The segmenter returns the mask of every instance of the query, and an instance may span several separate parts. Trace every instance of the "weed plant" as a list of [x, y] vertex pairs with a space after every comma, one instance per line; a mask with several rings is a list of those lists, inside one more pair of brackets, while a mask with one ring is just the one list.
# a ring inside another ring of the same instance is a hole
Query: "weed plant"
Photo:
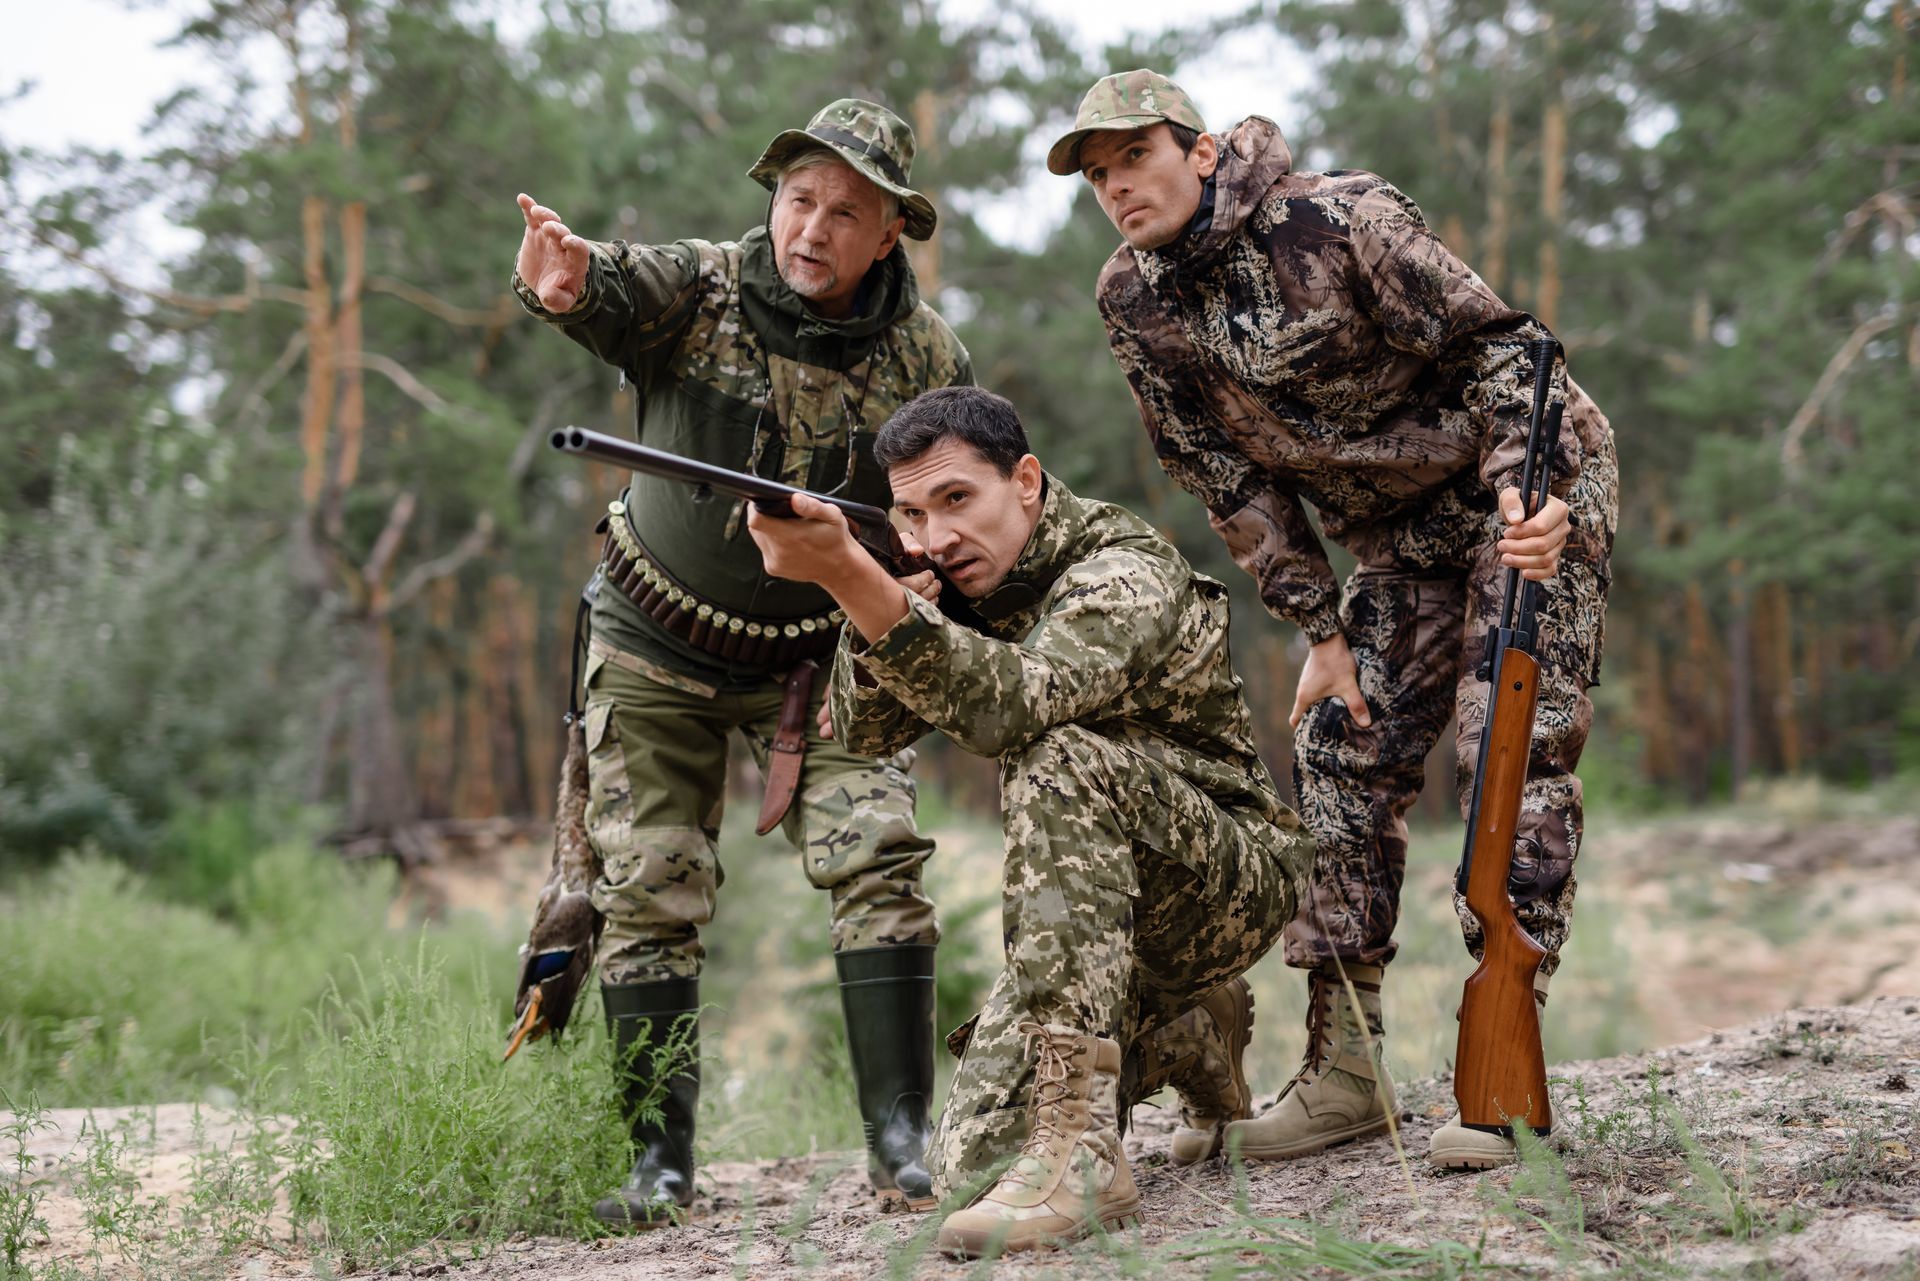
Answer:
[[[410, 962], [387, 961], [378, 979], [331, 992], [313, 1019], [310, 1057], [295, 1095], [290, 1187], [293, 1215], [348, 1267], [391, 1266], [424, 1246], [475, 1254], [517, 1232], [595, 1236], [591, 1204], [622, 1176], [628, 1156], [626, 1132], [609, 1067], [610, 1051], [601, 1023], [590, 1016], [578, 1018], [559, 1045], [544, 1044], [501, 1065], [502, 1026], [480, 975], [454, 973], [424, 938]], [[684, 1036], [662, 1046], [639, 1071], [657, 1083], [642, 1108], [656, 1116], [665, 1083], [686, 1043]]]

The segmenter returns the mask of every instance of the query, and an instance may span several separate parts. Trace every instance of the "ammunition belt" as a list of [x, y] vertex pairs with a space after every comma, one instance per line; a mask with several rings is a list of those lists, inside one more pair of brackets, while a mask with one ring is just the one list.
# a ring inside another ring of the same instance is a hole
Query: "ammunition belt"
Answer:
[[616, 587], [642, 611], [672, 635], [719, 659], [780, 671], [807, 660], [823, 661], [832, 655], [845, 614], [841, 611], [800, 619], [764, 619], [724, 610], [701, 598], [670, 575], [643, 546], [627, 520], [625, 503], [617, 500], [609, 504], [603, 560], [606, 581]]

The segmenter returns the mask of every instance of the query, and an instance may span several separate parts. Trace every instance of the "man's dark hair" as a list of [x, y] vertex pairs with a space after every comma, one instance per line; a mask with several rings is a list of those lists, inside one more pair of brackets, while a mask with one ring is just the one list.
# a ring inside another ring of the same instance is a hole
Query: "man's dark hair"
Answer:
[[1010, 476], [1020, 459], [1030, 452], [1027, 435], [1011, 402], [995, 393], [973, 386], [952, 386], [924, 392], [899, 408], [878, 431], [874, 445], [874, 458], [887, 470], [921, 456], [949, 436], [972, 446], [1004, 476]]

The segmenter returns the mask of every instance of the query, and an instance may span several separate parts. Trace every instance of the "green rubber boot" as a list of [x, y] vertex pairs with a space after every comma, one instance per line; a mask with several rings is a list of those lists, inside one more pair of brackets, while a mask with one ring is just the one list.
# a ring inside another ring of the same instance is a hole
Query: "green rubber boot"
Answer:
[[867, 1143], [870, 1180], [884, 1209], [924, 1211], [938, 1203], [924, 1155], [930, 1138], [934, 1079], [935, 948], [927, 944], [852, 950], [835, 954], [852, 1066]]
[[[638, 1230], [666, 1227], [681, 1221], [694, 1198], [694, 1138], [700, 1079], [698, 1055], [698, 980], [688, 978], [651, 983], [602, 985], [601, 990], [635, 1156], [631, 1174], [622, 1186], [595, 1203], [594, 1214], [601, 1222]], [[689, 1058], [668, 1082], [657, 1120], [641, 1120], [640, 1107], [654, 1087], [653, 1067], [656, 1053], [672, 1038], [684, 1019], [694, 1020], [687, 1033]]]

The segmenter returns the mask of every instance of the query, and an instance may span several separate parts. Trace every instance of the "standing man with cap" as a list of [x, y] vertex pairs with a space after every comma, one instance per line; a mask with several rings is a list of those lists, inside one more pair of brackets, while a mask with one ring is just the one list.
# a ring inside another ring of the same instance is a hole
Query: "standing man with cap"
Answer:
[[[638, 474], [607, 515], [604, 559], [590, 586], [592, 635], [585, 675], [590, 838], [605, 866], [592, 900], [604, 919], [602, 991], [637, 1154], [630, 1179], [594, 1209], [603, 1221], [646, 1228], [668, 1223], [691, 1202], [698, 1063], [673, 1078], [657, 1122], [636, 1115], [650, 1053], [681, 1019], [698, 1019], [702, 940], [723, 876], [716, 853], [729, 730], [741, 731], [768, 779], [758, 832], [782, 825], [810, 882], [830, 895], [830, 928], [874, 1187], [884, 1200], [923, 1210], [934, 1202], [923, 1150], [930, 1130], [935, 912], [920, 883], [932, 844], [915, 830], [911, 756], [859, 757], [816, 732], [818, 661], [832, 656], [843, 617], [819, 587], [767, 577], [740, 505]], [[633, 381], [643, 443], [692, 458], [885, 507], [890, 500], [886, 474], [872, 462], [872, 435], [898, 407], [927, 389], [972, 382], [966, 350], [919, 294], [900, 236], [928, 239], [937, 222], [933, 205], [908, 185], [915, 140], [904, 121], [875, 103], [844, 98], [774, 139], [748, 174], [773, 192], [767, 222], [730, 243], [690, 239], [659, 246], [584, 241], [550, 209], [521, 194], [524, 233], [512, 285], [524, 307]]]
[[[1527, 519], [1518, 493], [1533, 381], [1526, 342], [1552, 337], [1536, 319], [1505, 304], [1429, 230], [1413, 201], [1368, 172], [1296, 173], [1278, 127], [1255, 115], [1221, 136], [1210, 135], [1188, 95], [1163, 75], [1142, 70], [1106, 76], [1083, 99], [1073, 128], [1049, 150], [1050, 171], [1084, 178], [1124, 240], [1098, 280], [1101, 316], [1164, 470], [1203, 503], [1236, 562], [1254, 577], [1268, 611], [1299, 626], [1312, 645], [1294, 700], [1296, 787], [1302, 818], [1319, 843], [1313, 884], [1284, 940], [1287, 964], [1310, 971], [1309, 1041], [1301, 1068], [1266, 1114], [1228, 1126], [1228, 1142], [1250, 1157], [1289, 1158], [1385, 1129], [1396, 1103], [1383, 1063], [1380, 987], [1393, 944], [1406, 849], [1405, 815], [1422, 785], [1424, 760], [1458, 705], [1457, 776], [1465, 805], [1485, 714], [1485, 687], [1475, 676], [1506, 566], [1545, 583], [1539, 707], [1510, 889], [1522, 923], [1547, 950], [1535, 996], [1542, 1001], [1567, 933], [1583, 821], [1577, 763], [1592, 720], [1587, 688], [1597, 680], [1618, 495], [1615, 449], [1608, 420], [1556, 361], [1552, 391], [1567, 404], [1549, 502]], [[1457, 1116], [1434, 1135], [1429, 1158], [1443, 1168], [1480, 1168], [1512, 1159], [1511, 1139], [1459, 1125]], [[1325, 534], [1360, 561], [1342, 592], [1302, 504], [1313, 504]], [[1468, 950], [1480, 949], [1480, 925], [1455, 896]]]

